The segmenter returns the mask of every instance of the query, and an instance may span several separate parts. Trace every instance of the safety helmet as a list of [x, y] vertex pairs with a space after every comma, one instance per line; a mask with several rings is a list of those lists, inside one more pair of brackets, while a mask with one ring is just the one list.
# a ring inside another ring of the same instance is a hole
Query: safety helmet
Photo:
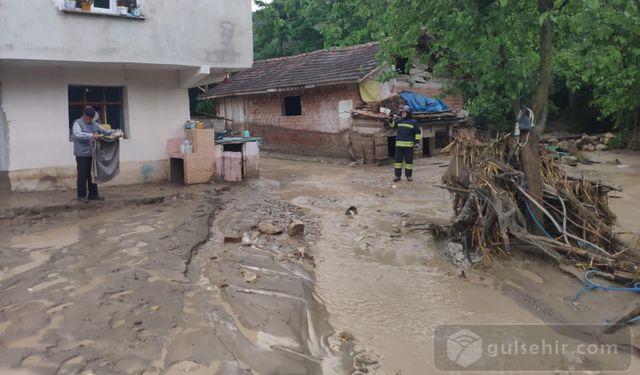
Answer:
[[408, 112], [406, 113], [411, 114], [411, 108], [407, 105], [403, 105], [400, 110], [400, 112]]

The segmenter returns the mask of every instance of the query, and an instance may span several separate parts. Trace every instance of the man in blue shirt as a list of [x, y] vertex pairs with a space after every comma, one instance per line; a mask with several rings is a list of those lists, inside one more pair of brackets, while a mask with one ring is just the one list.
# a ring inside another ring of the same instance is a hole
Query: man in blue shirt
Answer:
[[91, 170], [92, 166], [94, 141], [98, 139], [100, 135], [108, 135], [112, 133], [112, 130], [102, 129], [94, 119], [97, 111], [92, 107], [86, 107], [81, 118], [77, 119], [74, 123], [72, 129], [72, 137], [74, 145], [74, 155], [76, 156], [77, 170], [77, 196], [79, 201], [96, 200], [102, 200], [98, 194], [98, 187], [92, 180]]
[[413, 181], [412, 175], [413, 167], [413, 149], [419, 147], [422, 135], [416, 120], [411, 117], [411, 110], [409, 106], [405, 105], [401, 109], [401, 117], [398, 119], [394, 118], [394, 120], [391, 124], [391, 128], [397, 128], [397, 134], [395, 148], [395, 175], [394, 182], [400, 181], [402, 174], [403, 163], [404, 164], [405, 174], [407, 181]]

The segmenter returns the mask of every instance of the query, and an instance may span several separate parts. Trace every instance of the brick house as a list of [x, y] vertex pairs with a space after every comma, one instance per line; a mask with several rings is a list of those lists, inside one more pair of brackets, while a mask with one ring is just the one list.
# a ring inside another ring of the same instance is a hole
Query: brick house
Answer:
[[[362, 97], [363, 82], [376, 79], [382, 70], [376, 57], [379, 50], [378, 42], [347, 47], [328, 49], [292, 56], [255, 61], [252, 68], [236, 74], [227, 82], [219, 84], [201, 95], [200, 99], [210, 99], [215, 101], [218, 115], [227, 121], [227, 127], [237, 132], [248, 129], [253, 136], [258, 136], [264, 139], [263, 149], [297, 154], [348, 157], [349, 134], [353, 128], [352, 110], [367, 105]], [[446, 81], [430, 79], [423, 82], [412, 82], [407, 75], [383, 84], [388, 94], [409, 90], [431, 96], [439, 95]], [[459, 111], [462, 107], [462, 97], [449, 97], [444, 100], [451, 107]]]

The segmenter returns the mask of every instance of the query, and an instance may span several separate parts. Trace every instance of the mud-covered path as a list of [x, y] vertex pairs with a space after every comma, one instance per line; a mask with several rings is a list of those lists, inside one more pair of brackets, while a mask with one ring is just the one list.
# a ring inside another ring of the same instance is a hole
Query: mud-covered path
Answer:
[[[122, 374], [163, 375], [306, 374], [444, 374], [433, 367], [433, 331], [440, 324], [545, 323], [601, 323], [615, 316], [629, 300], [629, 295], [587, 293], [576, 306], [569, 303], [582, 283], [544, 261], [519, 256], [462, 275], [427, 231], [425, 223], [448, 223], [451, 213], [447, 194], [436, 188], [447, 159], [420, 159], [416, 164], [414, 182], [392, 183], [390, 167], [355, 166], [263, 159], [261, 178], [232, 186], [228, 192], [215, 191], [211, 185], [185, 189], [183, 194], [149, 204], [65, 211], [40, 217], [5, 220], [0, 227], [0, 374], [56, 375], [61, 374], [104, 375]], [[289, 236], [285, 230], [293, 219], [305, 222], [305, 236]], [[256, 228], [259, 222], [268, 222], [285, 231], [278, 235], [261, 234]], [[357, 207], [357, 215], [344, 215], [349, 206]], [[640, 371], [636, 360], [630, 373]]]
[[[434, 367], [434, 329], [441, 324], [602, 324], [616, 316], [634, 298], [624, 293], [588, 293], [575, 305], [570, 302], [583, 285], [577, 278], [562, 271], [550, 262], [516, 254], [510, 259], [504, 259], [488, 268], [467, 271], [463, 277], [445, 254], [446, 250], [436, 243], [425, 229], [424, 223], [447, 223], [451, 217], [451, 205], [448, 195], [435, 187], [440, 181], [447, 157], [417, 160], [414, 172], [414, 181], [393, 183], [390, 167], [357, 166], [353, 168], [325, 165], [268, 160], [263, 165], [263, 178], [279, 181], [277, 191], [281, 197], [320, 218], [321, 236], [311, 249], [316, 258], [317, 292], [326, 305], [332, 326], [338, 331], [350, 331], [356, 339], [356, 350], [367, 351], [378, 364], [367, 369], [368, 373], [391, 374], [446, 374]], [[359, 214], [351, 218], [344, 214], [349, 206], [356, 206]], [[635, 357], [630, 374], [640, 370]], [[591, 368], [599, 369], [600, 364], [590, 364]], [[550, 371], [537, 373], [556, 374]], [[578, 369], [580, 365], [569, 365]]]
[[64, 211], [41, 217], [21, 218], [3, 221], [0, 227], [0, 363], [0, 374], [127, 374], [156, 373], [165, 368], [167, 346], [179, 325], [185, 296], [191, 288], [187, 268], [197, 248], [209, 236], [209, 225], [216, 203], [211, 188], [197, 188], [153, 204], [103, 209], [97, 206], [77, 211]]

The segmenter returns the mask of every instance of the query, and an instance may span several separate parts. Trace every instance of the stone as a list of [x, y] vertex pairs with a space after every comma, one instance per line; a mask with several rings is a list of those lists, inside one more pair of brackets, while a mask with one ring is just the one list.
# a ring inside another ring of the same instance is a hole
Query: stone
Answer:
[[254, 283], [257, 279], [257, 275], [253, 272], [249, 270], [244, 270], [241, 272], [245, 282], [250, 283]]
[[261, 233], [269, 235], [278, 235], [282, 233], [283, 233], [283, 231], [279, 229], [274, 225], [269, 223], [263, 222], [262, 222], [258, 224], [258, 229]]
[[295, 237], [304, 235], [305, 225], [304, 223], [298, 220], [291, 222], [288, 228], [287, 232], [290, 237]]
[[614, 138], [615, 136], [615, 134], [609, 132], [607, 133], [606, 133], [602, 136], [606, 139], [607, 138]]
[[574, 156], [565, 156], [560, 159], [560, 163], [572, 166], [576, 166], [578, 163], [578, 158]]
[[353, 341], [354, 339], [353, 335], [349, 332], [343, 331], [345, 332], [340, 333], [338, 339], [342, 342], [346, 342]]
[[553, 144], [554, 144], [554, 145], [559, 143], [559, 140], [555, 138], [551, 138], [553, 139], [550, 139], [549, 138], [548, 143]]
[[582, 151], [595, 151], [595, 146], [591, 144], [586, 144], [582, 146]]
[[357, 215], [358, 215], [358, 210], [355, 206], [351, 206], [345, 211], [345, 215], [350, 216], [348, 217], [353, 217]]
[[595, 149], [599, 151], [601, 151], [608, 150], [608, 146], [604, 144], [599, 144], [595, 146]]
[[244, 246], [251, 246], [252, 244], [252, 240], [250, 234], [245, 232], [242, 236], [242, 242]]

